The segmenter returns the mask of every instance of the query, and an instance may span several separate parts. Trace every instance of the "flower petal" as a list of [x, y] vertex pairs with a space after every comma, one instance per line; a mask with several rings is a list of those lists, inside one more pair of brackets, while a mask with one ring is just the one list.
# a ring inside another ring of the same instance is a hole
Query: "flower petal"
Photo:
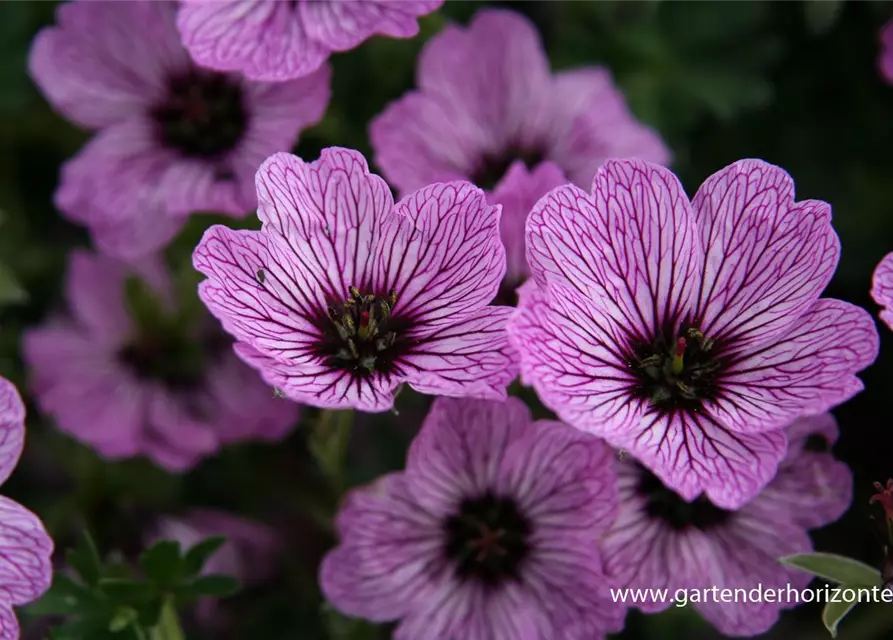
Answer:
[[797, 321], [788, 334], [780, 336], [777, 342], [752, 351], [729, 364], [721, 381], [723, 392], [717, 400], [705, 403], [705, 411], [731, 429], [743, 432], [753, 432], [784, 427], [799, 416], [821, 413], [853, 397], [864, 387], [854, 374], [871, 364], [878, 355], [879, 339], [874, 322], [866, 311], [848, 303], [831, 299], [821, 299]]
[[29, 603], [41, 596], [50, 586], [53, 570], [50, 558], [53, 552], [53, 542], [38, 517], [17, 503], [0, 495], [0, 590], [6, 593], [14, 605], [21, 605]]
[[759, 160], [740, 160], [706, 179], [693, 200], [693, 207], [706, 257], [698, 299], [698, 316], [701, 321], [700, 329], [711, 338], [733, 343], [735, 349], [766, 343], [779, 335], [814, 304], [832, 276], [839, 257], [839, 241], [831, 226], [831, 210], [827, 203], [816, 201], [794, 202], [794, 186], [791, 177], [781, 169]]
[[304, 2], [299, 5], [299, 11], [309, 37], [332, 51], [344, 51], [354, 48], [373, 34], [381, 34], [393, 37], [408, 38], [418, 34], [419, 28], [416, 17], [437, 9], [445, 0], [403, 0], [399, 2], [366, 0], [362, 1], [317, 2]]
[[421, 337], [425, 335], [422, 331], [434, 332], [481, 309], [494, 298], [505, 272], [505, 251], [499, 236], [500, 208], [486, 205], [484, 192], [468, 183], [433, 184], [409, 195], [397, 204], [392, 215], [385, 219], [376, 251], [378, 263], [374, 281], [379, 285], [396, 291], [398, 299], [393, 315], [411, 318]]
[[265, 0], [185, 0], [177, 17], [177, 24], [185, 46], [195, 61], [203, 66], [226, 71], [240, 71], [250, 78], [263, 81], [277, 82], [313, 73], [327, 58], [329, 53], [325, 46], [309, 38], [297, 11], [285, 2], [269, 2]]
[[526, 254], [525, 233], [528, 214], [539, 199], [551, 190], [566, 182], [564, 175], [558, 166], [550, 162], [541, 163], [529, 171], [522, 161], [515, 161], [487, 199], [490, 205], [502, 205], [502, 213], [500, 221], [500, 235], [506, 250], [507, 265], [506, 280], [519, 283], [529, 275]]
[[375, 243], [382, 221], [390, 214], [393, 204], [389, 189], [382, 179], [370, 173], [365, 158], [356, 151], [338, 148], [323, 149], [319, 160], [308, 164], [291, 154], [279, 153], [269, 158], [258, 170], [256, 182], [259, 202], [258, 216], [264, 224], [264, 231], [274, 231], [286, 238], [296, 257], [323, 287], [327, 294], [343, 300], [348, 294], [348, 287], [355, 286], [364, 291], [379, 283], [373, 280], [376, 254]]
[[66, 296], [71, 312], [78, 322], [98, 339], [110, 344], [122, 342], [133, 328], [124, 299], [124, 282], [127, 276], [126, 268], [120, 263], [84, 250], [75, 250], [70, 254], [68, 267], [65, 277]]
[[509, 396], [504, 402], [466, 399], [436, 398], [420, 431], [411, 444], [407, 459], [406, 476], [409, 483], [408, 491], [426, 511], [440, 517], [448, 516], [463, 497], [480, 495], [499, 486], [501, 468], [508, 448], [515, 442], [532, 443], [536, 437], [533, 430], [530, 411], [522, 401]]
[[372, 485], [350, 492], [336, 522], [341, 543], [323, 559], [319, 575], [320, 585], [327, 599], [342, 612], [377, 622], [398, 619], [411, 611], [415, 603], [423, 602], [439, 591], [446, 576], [435, 569], [442, 545], [438, 520], [421, 508], [411, 495], [407, 481], [403, 474], [393, 473], [382, 477]]
[[527, 222], [528, 258], [534, 277], [541, 286], [552, 280], [568, 283], [585, 296], [603, 298], [607, 313], [634, 339], [650, 342], [665, 326], [679, 323], [688, 310], [694, 294], [694, 275], [700, 268], [696, 237], [687, 198], [677, 178], [669, 171], [656, 165], [634, 160], [611, 160], [600, 169], [593, 184], [593, 197], [572, 186], [556, 188], [535, 206]]
[[23, 451], [25, 435], [25, 407], [20, 395], [14, 385], [6, 379], [0, 378], [0, 484], [6, 481], [14, 470]]
[[508, 327], [509, 340], [520, 355], [520, 366], [524, 383], [532, 385], [544, 404], [555, 412], [565, 421], [583, 430], [598, 433], [604, 424], [612, 424], [618, 429], [631, 428], [639, 422], [645, 410], [644, 405], [630, 396], [630, 387], [636, 383], [617, 346], [623, 338], [613, 320], [602, 312], [603, 305], [591, 302], [569, 287], [554, 282], [546, 293], [530, 283], [522, 287], [518, 311], [511, 318]]
[[477, 12], [466, 29], [452, 25], [445, 28], [426, 45], [419, 58], [418, 85], [423, 92], [437, 98], [453, 116], [463, 122], [463, 127], [477, 129], [483, 146], [479, 151], [482, 155], [501, 151], [513, 144], [523, 148], [538, 142], [539, 133], [527, 126], [535, 114], [537, 98], [547, 92], [549, 81], [549, 63], [535, 28], [522, 14], [498, 9], [486, 9]]
[[[165, 93], [168, 70], [189, 63], [180, 43], [174, 24], [175, 2], [152, 2], [102, 3], [81, 2], [61, 4], [56, 13], [58, 25], [42, 30], [35, 39], [30, 54], [28, 71], [51, 103], [67, 117], [81, 125], [92, 128], [108, 126], [139, 114], [160, 99]], [[141, 37], [133, 38], [133, 25], [139, 25]]]
[[[883, 258], [877, 266], [874, 272], [872, 282], [871, 295], [875, 302], [883, 308], [880, 313], [880, 317], [886, 324], [888, 328], [893, 329], [893, 252]], [[893, 55], [890, 55], [891, 61], [893, 61]], [[893, 33], [893, 27], [890, 32]]]
[[443, 327], [413, 343], [408, 353], [399, 358], [399, 364], [408, 383], [417, 391], [434, 395], [479, 398], [497, 400], [506, 398], [506, 389], [518, 373], [517, 355], [509, 343], [506, 326], [514, 308], [489, 306], [468, 315], [462, 320]]
[[775, 475], [779, 464], [785, 454], [787, 441], [783, 430], [746, 434], [733, 432], [706, 416], [685, 414], [665, 415], [649, 413], [635, 429], [604, 429], [601, 435], [616, 448], [629, 452], [667, 485], [689, 502], [704, 492], [714, 504], [727, 509], [737, 509], [757, 495]]
[[20, 640], [20, 626], [14, 611], [7, 595], [3, 594], [0, 598], [0, 640]]
[[544, 113], [548, 114], [548, 121], [542, 124], [542, 128], [548, 131], [549, 157], [561, 166], [572, 182], [583, 188], [589, 187], [600, 166], [610, 158], [636, 158], [666, 166], [670, 164], [671, 154], [657, 132], [638, 121], [628, 108], [623, 94], [615, 84], [608, 69], [599, 67], [585, 67], [555, 74], [548, 92], [551, 108]]

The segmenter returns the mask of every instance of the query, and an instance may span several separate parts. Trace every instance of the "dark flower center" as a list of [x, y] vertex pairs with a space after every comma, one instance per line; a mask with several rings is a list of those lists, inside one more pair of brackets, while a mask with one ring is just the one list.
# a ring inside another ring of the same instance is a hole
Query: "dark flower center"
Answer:
[[215, 331], [199, 339], [173, 331], [145, 331], [120, 349], [118, 353], [118, 361], [129, 369], [138, 379], [159, 382], [171, 389], [187, 390], [199, 386], [203, 380], [208, 362], [218, 357], [230, 343], [223, 332]]
[[643, 467], [639, 467], [641, 475], [637, 490], [639, 494], [647, 499], [646, 511], [647, 515], [660, 520], [674, 530], [681, 531], [690, 528], [694, 528], [705, 531], [723, 524], [730, 518], [733, 512], [727, 511], [716, 506], [702, 495], [690, 503], [667, 487], [653, 474]]
[[173, 76], [168, 80], [168, 94], [165, 100], [154, 108], [151, 115], [155, 121], [158, 135], [163, 145], [173, 148], [190, 157], [213, 158], [233, 149], [239, 143], [247, 127], [247, 115], [241, 86], [224, 74], [194, 70], [187, 73]]
[[349, 298], [328, 306], [328, 317], [324, 327], [326, 338], [318, 347], [331, 366], [349, 370], [359, 375], [369, 375], [376, 371], [386, 372], [391, 369], [394, 359], [402, 350], [399, 339], [405, 328], [405, 323], [392, 315], [398, 294], [392, 289], [387, 295], [364, 294], [352, 285], [349, 289]]
[[829, 452], [829, 444], [824, 436], [817, 434], [810, 434], [806, 440], [803, 447], [804, 451], [813, 452]]
[[702, 400], [716, 397], [718, 378], [722, 368], [722, 363], [713, 341], [695, 328], [688, 328], [671, 343], [661, 336], [652, 344], [633, 349], [634, 353], [629, 362], [638, 379], [635, 391], [638, 396], [649, 400], [653, 407], [663, 411], [697, 411]]
[[471, 182], [480, 188], [489, 191], [493, 189], [503, 177], [509, 168], [515, 161], [522, 160], [528, 169], [532, 169], [546, 158], [541, 150], [534, 148], [526, 148], [518, 146], [511, 146], [499, 155], [483, 157], [471, 175]]
[[513, 498], [499, 497], [489, 492], [478, 498], [466, 499], [461, 503], [458, 514], [451, 516], [444, 521], [443, 528], [446, 535], [445, 557], [455, 564], [457, 577], [463, 580], [477, 580], [487, 587], [494, 587], [507, 580], [518, 580], [523, 562], [530, 550], [531, 522], [521, 513]]

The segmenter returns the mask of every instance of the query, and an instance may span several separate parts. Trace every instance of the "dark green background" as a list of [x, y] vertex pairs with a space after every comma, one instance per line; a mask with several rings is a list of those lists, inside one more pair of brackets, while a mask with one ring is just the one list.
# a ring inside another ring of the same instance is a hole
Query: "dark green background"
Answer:
[[[843, 249], [840, 266], [827, 294], [876, 310], [868, 295], [873, 267], [893, 246], [893, 92], [877, 73], [878, 31], [893, 14], [893, 4], [878, 2], [550, 2], [496, 3], [525, 13], [538, 24], [555, 69], [603, 63], [611, 68], [638, 116], [661, 131], [676, 155], [674, 168], [691, 194], [709, 174], [738, 159], [756, 156], [786, 168], [796, 180], [798, 199], [815, 198], [831, 202]], [[280, 447], [236, 446], [182, 478], [171, 477], [143, 462], [107, 464], [60, 433], [31, 407], [27, 450], [20, 467], [3, 491], [39, 512], [63, 548], [86, 522], [94, 529], [103, 551], [139, 549], [139, 536], [159, 513], [174, 513], [190, 505], [217, 506], [249, 514], [280, 528], [289, 543], [289, 559], [274, 584], [241, 595], [224, 605], [240, 622], [236, 628], [210, 633], [207, 637], [248, 639], [385, 638], [387, 631], [355, 626], [323, 611], [315, 583], [316, 562], [331, 540], [323, 521], [336, 500], [307, 450], [306, 437], [316, 413], [306, 412], [305, 426]], [[0, 6], [0, 182], [0, 292], [7, 304], [0, 312], [0, 372], [22, 388], [26, 379], [19, 357], [20, 331], [57, 307], [68, 248], [87, 243], [87, 234], [58, 217], [51, 203], [59, 165], [89, 137], [53, 113], [30, 82], [24, 65], [33, 33], [53, 20], [54, 2], [4, 2]], [[309, 160], [330, 145], [354, 147], [371, 156], [365, 133], [368, 120], [412, 86], [415, 61], [421, 45], [449, 19], [465, 21], [484, 3], [450, 1], [439, 14], [422, 19], [422, 36], [410, 41], [375, 38], [350, 53], [334, 56], [334, 96], [324, 122], [305, 134], [297, 152]], [[881, 357], [863, 376], [868, 390], [835, 411], [843, 433], [836, 451], [855, 470], [855, 504], [841, 521], [813, 535], [818, 549], [852, 555], [876, 565], [882, 553], [868, 501], [872, 481], [893, 476], [893, 423], [889, 398], [893, 392], [893, 340], [883, 327]], [[359, 483], [402, 464], [405, 447], [424, 413], [425, 399], [407, 394], [400, 399], [401, 415], [358, 419], [347, 477]], [[718, 637], [689, 608], [650, 618], [632, 614], [623, 638], [694, 639]], [[841, 626], [842, 639], [893, 638], [893, 610], [882, 605], [860, 606]], [[828, 637], [820, 623], [818, 606], [805, 606], [790, 614], [765, 638], [817, 640]], [[189, 251], [212, 218], [198, 217], [170, 251], [174, 263], [187, 270]], [[188, 637], [205, 637], [192, 629]]]

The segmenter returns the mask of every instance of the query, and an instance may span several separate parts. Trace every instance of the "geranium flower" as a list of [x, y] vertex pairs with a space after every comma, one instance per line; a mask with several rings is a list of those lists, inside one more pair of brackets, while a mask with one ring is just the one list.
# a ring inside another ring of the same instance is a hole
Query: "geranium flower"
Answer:
[[883, 308], [879, 315], [888, 328], [893, 329], [893, 252], [883, 258], [877, 266], [874, 272], [871, 293], [873, 300]]
[[[852, 499], [852, 478], [849, 469], [826, 450], [837, 440], [837, 428], [830, 413], [798, 420], [786, 430], [791, 444], [775, 478], [757, 497], [736, 512], [717, 507], [703, 496], [693, 501], [685, 500], [637, 463], [626, 461], [616, 463], [620, 485], [620, 513], [602, 542], [608, 574], [624, 589], [668, 589], [669, 598], [679, 589], [765, 589], [803, 589], [813, 580], [810, 574], [781, 565], [779, 557], [813, 551], [807, 531], [835, 521], [846, 511]], [[726, 636], [756, 636], [773, 627], [782, 610], [796, 606], [796, 600], [750, 601], [739, 597], [736, 602], [710, 601], [691, 604]], [[627, 602], [649, 613], [675, 606], [668, 601], [645, 600], [636, 604]]]
[[511, 397], [502, 402], [437, 398], [410, 450], [405, 471], [388, 475], [349, 494], [336, 519], [340, 544], [324, 558], [320, 571], [321, 588], [331, 604], [345, 614], [378, 622], [400, 620], [394, 640], [428, 640], [454, 638], [466, 640], [538, 640], [551, 637], [566, 640], [597, 640], [621, 628], [626, 608], [610, 599], [595, 538], [610, 524], [617, 510], [615, 479], [609, 450], [603, 442], [555, 421], [534, 421], [522, 401]]
[[[274, 398], [272, 390], [232, 353], [232, 342], [200, 305], [197, 319], [184, 314], [187, 307], [174, 300], [166, 271], [155, 260], [131, 269], [107, 257], [76, 251], [70, 259], [66, 282], [66, 295], [70, 313], [55, 317], [41, 327], [27, 330], [23, 337], [23, 356], [29, 371], [36, 400], [42, 411], [53, 416], [60, 429], [89, 445], [108, 459], [120, 459], [143, 454], [168, 471], [185, 471], [226, 444], [253, 440], [278, 441], [295, 425], [299, 408], [289, 401]], [[141, 277], [145, 292], [134, 305], [125, 295], [128, 282]]]
[[529, 210], [542, 195], [569, 180], [587, 187], [599, 166], [609, 157], [636, 157], [664, 164], [671, 158], [659, 136], [634, 118], [606, 68], [590, 67], [553, 73], [535, 28], [525, 17], [511, 11], [487, 9], [478, 12], [466, 28], [451, 24], [428, 42], [419, 58], [417, 89], [392, 104], [370, 124], [370, 135], [376, 162], [389, 182], [403, 194], [437, 181], [468, 180], [487, 191], [489, 204], [503, 204], [502, 231], [510, 266], [500, 299], [514, 302], [514, 290], [527, 276], [522, 230]]
[[237, 76], [204, 70], [194, 65], [180, 43], [174, 20], [177, 3], [160, 1], [100, 2], [78, 0], [61, 5], [57, 12], [58, 25], [44, 29], [35, 39], [29, 60], [30, 73], [51, 104], [71, 121], [98, 132], [80, 153], [63, 166], [60, 186], [55, 196], [56, 205], [68, 218], [89, 227], [95, 240], [107, 254], [130, 258], [146, 254], [166, 245], [193, 212], [212, 212], [241, 217], [256, 207], [252, 179], [257, 167], [271, 152], [291, 149], [300, 130], [321, 120], [328, 102], [330, 73], [327, 66], [305, 78], [279, 84], [252, 83]]
[[419, 32], [417, 18], [436, 10], [445, 0], [335, 0], [283, 2], [271, 2], [267, 0], [185, 0], [178, 16], [178, 25], [185, 45], [196, 62], [202, 66], [225, 71], [238, 71], [255, 80], [281, 81], [303, 76], [317, 70], [332, 53], [353, 49], [372, 35], [379, 34], [397, 38], [410, 38]]
[[878, 60], [879, 69], [882, 75], [887, 82], [893, 84], [893, 21], [889, 21], [882, 29], [879, 37], [881, 48]]
[[840, 245], [831, 225], [830, 205], [816, 200], [794, 202], [794, 183], [785, 171], [759, 160], [742, 160], [709, 177], [690, 204], [677, 178], [667, 169], [641, 160], [610, 161], [596, 174], [591, 195], [572, 185], [557, 188], [539, 202], [528, 219], [527, 246], [534, 283], [523, 289], [521, 310], [509, 325], [510, 338], [521, 353], [522, 378], [534, 386], [544, 403], [570, 424], [606, 438], [616, 448], [628, 450], [667, 485], [689, 501], [703, 493], [723, 508], [737, 508], [754, 496], [771, 479], [786, 448], [782, 428], [800, 416], [822, 412], [856, 395], [864, 386], [854, 374], [872, 363], [878, 352], [878, 334], [866, 311], [839, 300], [818, 299], [836, 267]]
[[[49, 589], [53, 573], [51, 558], [54, 548], [53, 542], [40, 519], [30, 511], [11, 499], [0, 496], [0, 637], [4, 640], [16, 640], [20, 637], [19, 626], [13, 607], [30, 603], [37, 599]], [[12, 383], [0, 377], [0, 484], [4, 483], [13, 472], [23, 451], [25, 436], [25, 407], [18, 392]]]
[[505, 253], [498, 236], [499, 208], [486, 205], [483, 192], [467, 183], [435, 184], [415, 192], [395, 205], [383, 179], [371, 174], [361, 153], [330, 147], [312, 164], [288, 154], [275, 154], [258, 170], [257, 181], [261, 231], [235, 231], [219, 225], [209, 229], [194, 253], [195, 267], [208, 277], [198, 292], [210, 310], [239, 341], [235, 348], [242, 358], [261, 372], [267, 382], [297, 401], [325, 408], [354, 407], [371, 413], [392, 408], [395, 388], [404, 381], [421, 393], [501, 399], [518, 370], [504, 329], [512, 308], [489, 305], [505, 272]]

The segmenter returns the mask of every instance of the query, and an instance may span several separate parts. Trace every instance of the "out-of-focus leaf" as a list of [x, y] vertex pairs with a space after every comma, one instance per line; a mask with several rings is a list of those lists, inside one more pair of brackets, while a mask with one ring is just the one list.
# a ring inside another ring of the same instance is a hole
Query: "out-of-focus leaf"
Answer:
[[182, 575], [183, 571], [183, 560], [180, 554], [180, 545], [177, 541], [162, 540], [157, 542], [140, 556], [140, 564], [148, 577], [161, 588], [175, 584]]
[[116, 633], [122, 631], [137, 621], [138, 618], [138, 614], [136, 610], [130, 607], [122, 607], [115, 615], [109, 623], [109, 631]]
[[9, 304], [20, 304], [28, 301], [28, 295], [11, 270], [0, 262], [0, 305]]
[[153, 585], [143, 581], [123, 578], [108, 578], [99, 581], [99, 587], [114, 600], [121, 602], [126, 602], [131, 603], [135, 601], [146, 600], [157, 596], [157, 592]]
[[215, 536], [204, 540], [191, 547], [186, 553], [184, 557], [184, 575], [191, 577], [199, 574], [206, 563], [226, 542], [227, 538], [224, 536]]
[[780, 562], [785, 565], [803, 570], [816, 576], [825, 578], [842, 585], [865, 587], [881, 586], [883, 581], [880, 573], [877, 569], [851, 558], [829, 553], [810, 553], [806, 554], [797, 554], [781, 558]]
[[827, 602], [822, 613], [822, 622], [833, 638], [837, 637], [837, 632], [838, 626], [843, 619], [854, 607], [857, 602]]
[[198, 577], [190, 584], [180, 588], [177, 594], [190, 598], [207, 596], [221, 598], [232, 596], [240, 590], [241, 586], [238, 580], [232, 576], [212, 574]]
[[802, 4], [804, 9], [807, 26], [814, 35], [821, 35], [829, 31], [835, 24], [840, 15], [843, 8], [844, 0], [808, 0]]
[[78, 544], [75, 548], [69, 550], [66, 557], [68, 563], [78, 574], [83, 581], [89, 586], [95, 586], [99, 581], [101, 574], [101, 560], [92, 537], [88, 531], [84, 531]]

